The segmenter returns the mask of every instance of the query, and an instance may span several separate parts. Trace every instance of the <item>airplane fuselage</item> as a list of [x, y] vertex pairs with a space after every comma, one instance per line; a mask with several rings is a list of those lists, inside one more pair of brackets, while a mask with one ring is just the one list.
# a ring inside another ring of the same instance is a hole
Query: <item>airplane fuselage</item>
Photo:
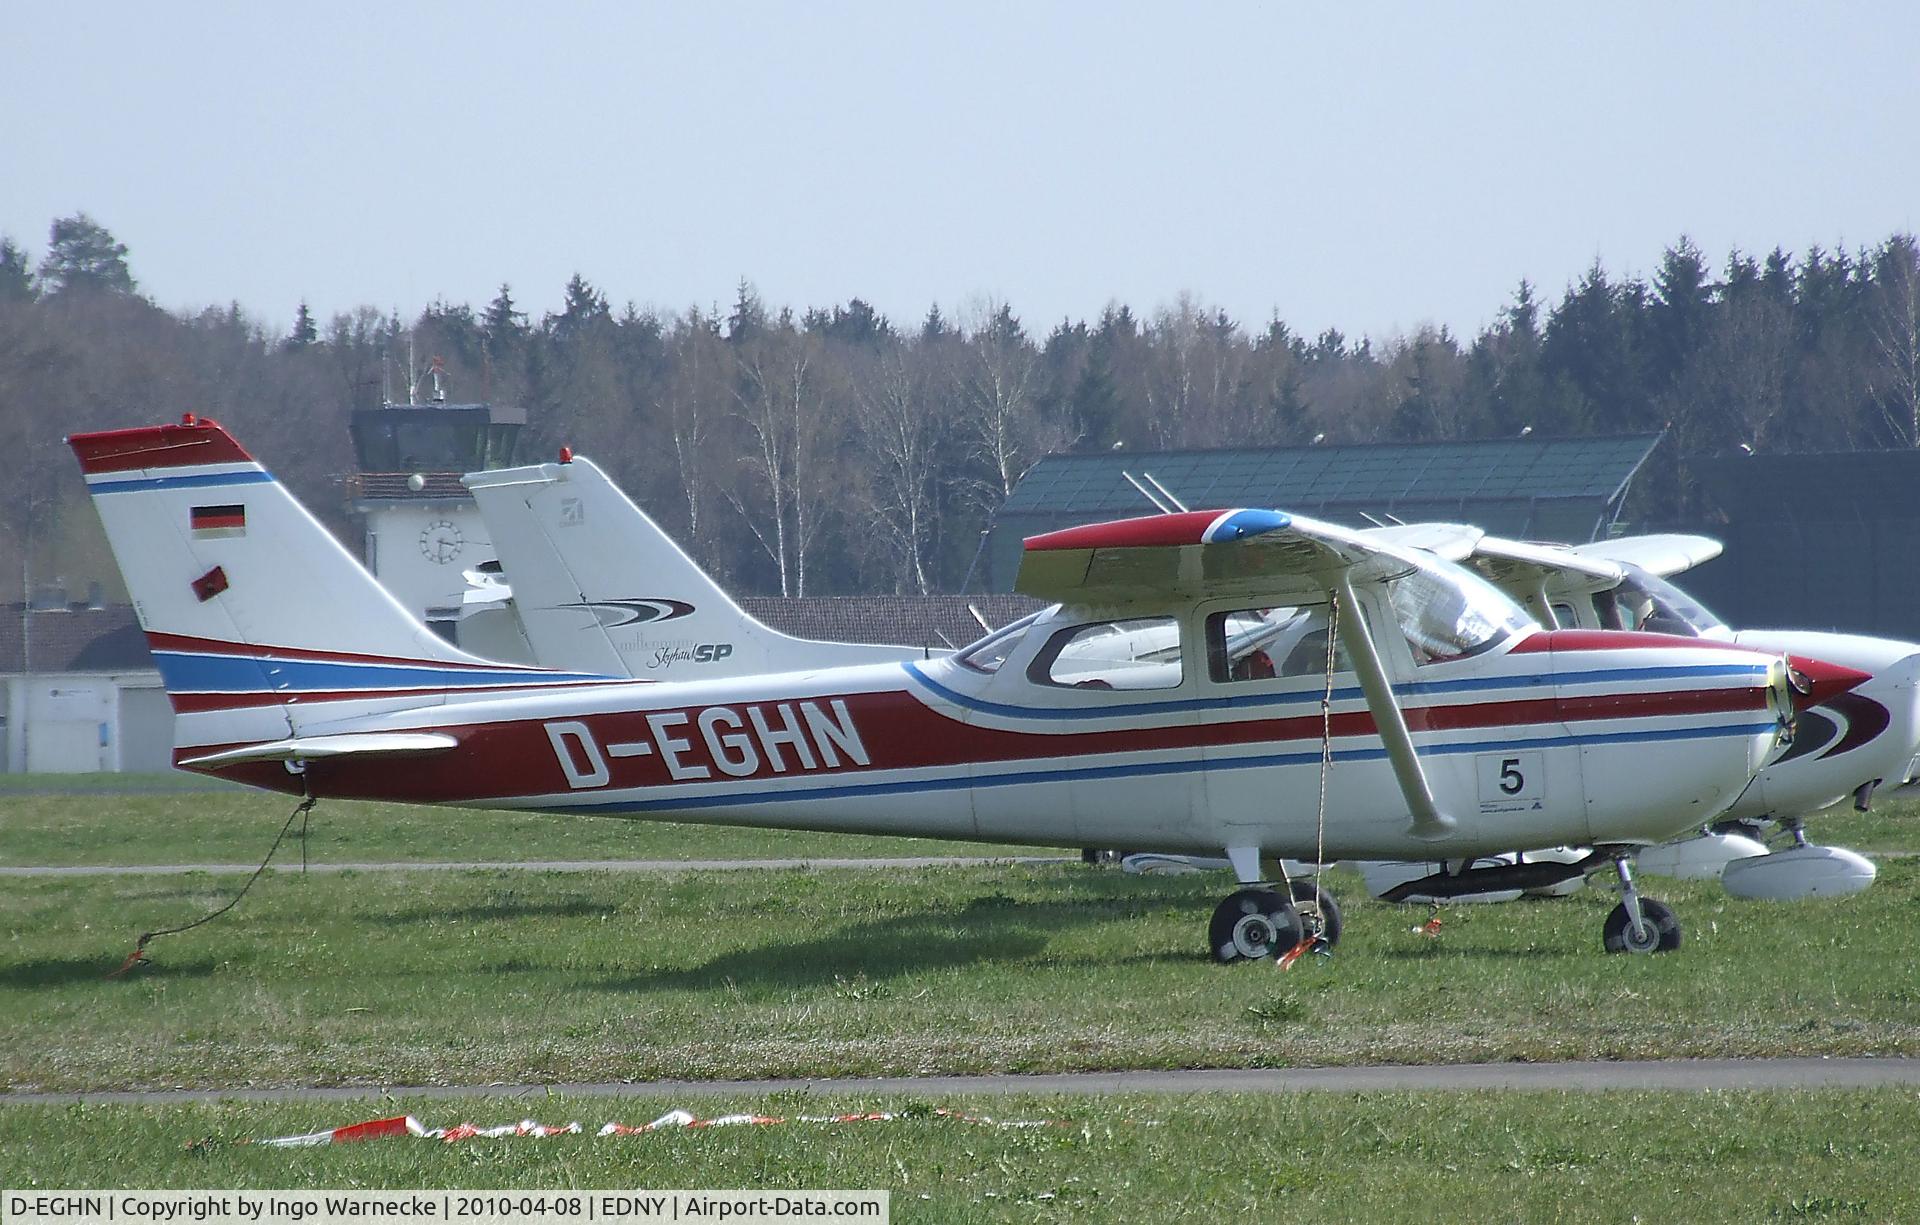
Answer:
[[1411, 838], [1406, 804], [1352, 674], [1336, 674], [1326, 730], [1331, 731], [1325, 830], [1320, 821], [1324, 675], [1219, 686], [1200, 674], [1155, 691], [1038, 686], [1017, 662], [986, 676], [948, 659], [683, 684], [584, 681], [328, 722], [324, 702], [299, 705], [303, 734], [439, 730], [459, 741], [444, 754], [307, 762], [303, 779], [278, 763], [252, 763], [217, 771], [256, 785], [335, 796], [747, 825], [1063, 845], [1203, 851], [1250, 843], [1276, 854], [1337, 857], [1470, 855], [1530, 844], [1656, 841], [1727, 807], [1778, 742], [1764, 655], [1692, 640], [1620, 650], [1608, 635], [1523, 634], [1488, 656], [1426, 666], [1394, 685], [1441, 807], [1459, 823], [1446, 840]]

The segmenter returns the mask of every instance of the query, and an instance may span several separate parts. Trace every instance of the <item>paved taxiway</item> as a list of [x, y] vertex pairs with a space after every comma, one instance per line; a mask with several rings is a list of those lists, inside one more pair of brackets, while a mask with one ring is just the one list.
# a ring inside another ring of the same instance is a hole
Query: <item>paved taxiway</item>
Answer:
[[551, 1084], [257, 1088], [60, 1093], [0, 1092], [0, 1104], [161, 1104], [202, 1101], [347, 1100], [381, 1096], [446, 1098], [501, 1097], [554, 1094], [596, 1097], [757, 1096], [802, 1090], [833, 1097], [898, 1095], [931, 1096], [1032, 1094], [1097, 1095], [1128, 1093], [1242, 1092], [1261, 1093], [1451, 1090], [1591, 1091], [1636, 1089], [1697, 1091], [1867, 1088], [1888, 1085], [1920, 1085], [1920, 1058], [1802, 1058], [1366, 1066], [1345, 1068], [1145, 1071], [1090, 1073], [823, 1079], [709, 1080]]

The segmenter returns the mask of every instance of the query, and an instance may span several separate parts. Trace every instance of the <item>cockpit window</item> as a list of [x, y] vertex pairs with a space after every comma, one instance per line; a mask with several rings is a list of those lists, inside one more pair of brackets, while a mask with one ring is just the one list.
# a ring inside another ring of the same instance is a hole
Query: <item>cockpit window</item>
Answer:
[[1626, 565], [1627, 577], [1614, 589], [1595, 599], [1604, 625], [1613, 628], [1695, 637], [1725, 627], [1720, 619], [1676, 586], [1638, 566]]
[[1396, 618], [1418, 665], [1462, 659], [1482, 652], [1534, 623], [1519, 605], [1484, 579], [1458, 566], [1423, 559], [1416, 570], [1389, 582], [1389, 599]]
[[955, 656], [956, 662], [974, 671], [986, 674], [996, 673], [1024, 638], [1025, 632], [1047, 609], [1021, 618], [993, 631], [961, 651]]
[[[1236, 610], [1209, 614], [1205, 627], [1210, 677], [1217, 683], [1323, 675], [1327, 666], [1328, 605]], [[1343, 645], [1336, 645], [1335, 671], [1351, 671]]]
[[1178, 620], [1171, 617], [1157, 616], [1085, 624], [1059, 630], [1036, 655], [1027, 675], [1037, 684], [1092, 689], [1160, 689], [1177, 687], [1182, 681], [1182, 647]]

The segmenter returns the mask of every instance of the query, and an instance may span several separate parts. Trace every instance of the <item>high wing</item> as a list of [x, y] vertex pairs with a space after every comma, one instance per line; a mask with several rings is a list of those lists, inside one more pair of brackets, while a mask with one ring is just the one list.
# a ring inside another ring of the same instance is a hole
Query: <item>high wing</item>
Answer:
[[1571, 551], [1583, 557], [1637, 566], [1663, 578], [1682, 572], [1719, 556], [1724, 549], [1720, 541], [1708, 537], [1680, 534], [1645, 534], [1570, 546]]
[[1016, 585], [1017, 591], [1050, 601], [1107, 606], [1147, 601], [1245, 596], [1282, 602], [1288, 596], [1304, 597], [1338, 587], [1343, 576], [1352, 583], [1384, 581], [1414, 568], [1397, 546], [1362, 532], [1273, 510], [1243, 509], [1178, 512], [1073, 528], [1027, 538]]
[[1369, 541], [1388, 544], [1401, 548], [1421, 549], [1453, 562], [1464, 562], [1474, 555], [1480, 541], [1486, 537], [1484, 531], [1471, 525], [1432, 522], [1381, 526], [1362, 530], [1361, 535]]
[[1542, 586], [1608, 588], [1617, 584], [1626, 574], [1621, 565], [1604, 557], [1584, 555], [1567, 546], [1537, 544], [1484, 535], [1477, 543], [1467, 563], [1495, 584], [1510, 591], [1533, 591]]
[[[1384, 581], [1415, 570], [1417, 564], [1396, 546], [1349, 529], [1272, 510], [1240, 509], [1178, 512], [1069, 529], [1027, 538], [1015, 589], [1027, 594], [1064, 603], [1098, 605], [1243, 596], [1279, 604], [1291, 597], [1320, 598], [1331, 592], [1349, 610], [1356, 608], [1355, 585]], [[1413, 820], [1409, 833], [1420, 838], [1442, 838], [1456, 829], [1456, 819], [1440, 810], [1364, 616], [1339, 617], [1339, 637], [1352, 659], [1362, 690]], [[1236, 870], [1256, 871], [1236, 860]], [[1230, 858], [1246, 848], [1229, 848]]]

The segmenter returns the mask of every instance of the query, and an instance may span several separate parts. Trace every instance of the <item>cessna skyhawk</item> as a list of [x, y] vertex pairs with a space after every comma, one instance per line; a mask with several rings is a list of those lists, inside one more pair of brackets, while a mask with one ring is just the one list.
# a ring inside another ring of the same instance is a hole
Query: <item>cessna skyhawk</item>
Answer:
[[[1057, 603], [948, 657], [706, 681], [650, 683], [495, 663], [458, 651], [411, 616], [218, 424], [189, 417], [179, 423], [70, 438], [177, 713], [175, 765], [289, 793], [791, 828], [1225, 853], [1242, 885], [1215, 910], [1207, 945], [1222, 962], [1271, 956], [1301, 939], [1300, 913], [1261, 866], [1268, 857], [1466, 859], [1523, 846], [1591, 845], [1595, 863], [1613, 861], [1623, 892], [1603, 931], [1607, 948], [1656, 951], [1679, 943], [1673, 912], [1634, 888], [1630, 852], [1722, 812], [1780, 747], [1797, 701], [1786, 659], [1750, 649], [1676, 637], [1541, 631], [1509, 597], [1462, 568], [1346, 529], [1265, 509], [1190, 512], [1069, 529], [1027, 540], [1018, 589]], [[1796, 658], [1813, 702], [1858, 684], [1863, 673]], [[1227, 649], [1259, 621], [1279, 627], [1260, 670]]]

